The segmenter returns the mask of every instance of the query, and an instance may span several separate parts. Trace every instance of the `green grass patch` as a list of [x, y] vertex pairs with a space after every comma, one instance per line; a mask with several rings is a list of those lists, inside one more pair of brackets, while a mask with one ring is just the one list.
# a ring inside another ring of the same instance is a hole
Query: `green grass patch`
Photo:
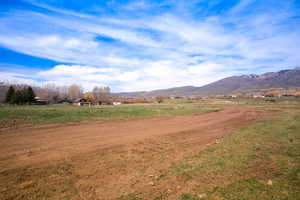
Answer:
[[45, 106], [4, 106], [0, 107], [0, 127], [8, 127], [17, 125], [28, 124], [62, 123], [75, 122], [83, 120], [95, 118], [114, 119], [133, 119], [153, 117], [158, 116], [181, 115], [186, 115], [198, 113], [205, 113], [219, 110], [216, 108], [198, 105], [176, 104], [178, 105], [160, 105], [154, 104], [152, 105], [132, 105], [110, 106], [94, 106], [90, 107], [66, 106], [57, 106], [53, 105]]
[[[300, 199], [300, 115], [296, 116], [291, 116], [286, 114], [279, 119], [261, 122], [255, 124], [223, 138], [220, 143], [210, 147], [191, 158], [172, 167], [173, 174], [188, 182], [192, 180], [198, 182], [199, 186], [197, 194], [182, 194], [181, 200], [214, 199], [242, 199], [246, 200], [255, 199]], [[205, 197], [199, 198], [198, 194], [205, 194]]]

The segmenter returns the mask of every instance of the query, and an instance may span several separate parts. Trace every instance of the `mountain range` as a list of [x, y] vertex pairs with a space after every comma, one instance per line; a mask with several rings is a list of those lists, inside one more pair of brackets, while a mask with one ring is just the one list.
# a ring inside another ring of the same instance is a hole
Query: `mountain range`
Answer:
[[230, 95], [243, 92], [253, 92], [268, 89], [285, 88], [283, 89], [296, 88], [300, 87], [300, 67], [295, 68], [287, 70], [283, 70], [276, 72], [270, 72], [259, 75], [254, 74], [228, 77], [206, 85], [200, 87], [190, 86], [177, 87], [166, 89], [147, 91], [120, 93], [119, 94], [120, 96], [125, 97], [134, 97], [138, 98], [143, 97], [168, 96], [201, 96], [224, 95]]

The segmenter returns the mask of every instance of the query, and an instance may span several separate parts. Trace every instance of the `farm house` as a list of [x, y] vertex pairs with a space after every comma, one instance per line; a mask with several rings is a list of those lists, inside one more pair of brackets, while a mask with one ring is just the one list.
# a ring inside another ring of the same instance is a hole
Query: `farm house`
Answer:
[[86, 105], [90, 106], [92, 103], [87, 101], [86, 99], [82, 98], [78, 98], [74, 100], [72, 104], [76, 106], [82, 106]]

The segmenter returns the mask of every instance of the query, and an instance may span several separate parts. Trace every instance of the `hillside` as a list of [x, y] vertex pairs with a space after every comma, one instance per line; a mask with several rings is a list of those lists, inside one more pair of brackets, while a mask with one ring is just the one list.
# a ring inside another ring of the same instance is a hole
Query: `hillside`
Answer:
[[234, 76], [222, 79], [213, 83], [205, 85], [201, 87], [188, 86], [180, 87], [158, 90], [138, 92], [120, 93], [118, 94], [124, 97], [150, 97], [159, 96], [182, 95], [186, 96], [197, 95], [201, 96], [214, 95], [227, 95], [242, 92], [252, 91], [264, 89], [275, 88], [291, 88], [300, 87], [300, 67], [289, 70], [284, 70], [277, 72], [271, 72], [265, 73], [261, 75], [249, 74], [251, 75]]

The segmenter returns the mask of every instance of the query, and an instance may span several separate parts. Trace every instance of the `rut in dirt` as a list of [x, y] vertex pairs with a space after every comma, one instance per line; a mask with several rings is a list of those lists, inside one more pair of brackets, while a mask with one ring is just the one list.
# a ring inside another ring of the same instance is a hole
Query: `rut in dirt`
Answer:
[[78, 153], [82, 153], [92, 151], [98, 149], [134, 143], [140, 141], [150, 138], [158, 138], [168, 136], [173, 136], [175, 137], [181, 133], [198, 130], [197, 134], [192, 134], [190, 141], [199, 142], [204, 141], [210, 138], [221, 136], [227, 131], [231, 130], [240, 126], [249, 121], [259, 118], [263, 111], [259, 111], [253, 108], [228, 107], [218, 112], [188, 116], [180, 116], [164, 118], [159, 118], [118, 122], [96, 123], [81, 124], [77, 126], [68, 126], [55, 128], [41, 129], [37, 128], [31, 129], [19, 130], [6, 134], [0, 134], [0, 144], [2, 147], [0, 151], [0, 155], [14, 154], [22, 154], [22, 149], [32, 152], [35, 156], [31, 157], [36, 161], [40, 161], [37, 157], [39, 154], [41, 158], [50, 159], [56, 159]]

